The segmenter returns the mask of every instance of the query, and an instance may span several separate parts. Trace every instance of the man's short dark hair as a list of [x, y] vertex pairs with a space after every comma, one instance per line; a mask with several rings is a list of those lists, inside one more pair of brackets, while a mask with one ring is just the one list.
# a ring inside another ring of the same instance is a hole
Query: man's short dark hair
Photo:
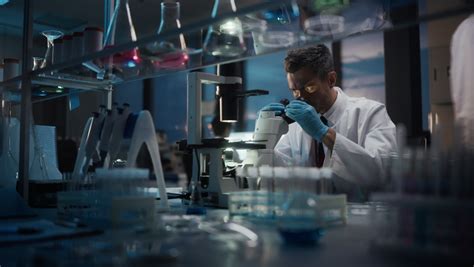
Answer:
[[320, 44], [315, 46], [308, 47], [291, 50], [289, 51], [285, 60], [285, 70], [289, 73], [293, 73], [305, 67], [309, 68], [311, 70], [322, 80], [324, 80], [329, 72], [334, 70], [333, 59], [330, 50], [324, 45]]

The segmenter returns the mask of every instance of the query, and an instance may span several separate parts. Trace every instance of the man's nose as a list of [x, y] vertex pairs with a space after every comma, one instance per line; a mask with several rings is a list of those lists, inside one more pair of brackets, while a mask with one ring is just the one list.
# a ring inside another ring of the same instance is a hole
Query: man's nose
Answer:
[[301, 94], [299, 90], [293, 90], [293, 96], [295, 99], [301, 96]]

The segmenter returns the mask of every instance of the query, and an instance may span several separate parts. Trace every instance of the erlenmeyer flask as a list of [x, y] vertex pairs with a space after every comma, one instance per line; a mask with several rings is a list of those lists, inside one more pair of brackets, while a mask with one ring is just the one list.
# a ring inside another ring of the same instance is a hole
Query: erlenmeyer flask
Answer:
[[[129, 0], [117, 0], [116, 4], [104, 41], [104, 48], [137, 41], [137, 37], [133, 22], [133, 20], [129, 3]], [[135, 68], [141, 61], [141, 60], [137, 47], [130, 50], [114, 54], [113, 59], [113, 64], [125, 68]]]
[[[220, 22], [209, 27], [203, 46], [204, 51], [214, 56], [233, 57], [240, 55], [246, 51], [243, 35], [243, 30], [242, 23], [239, 18], [235, 17]], [[225, 13], [223, 4], [220, 0], [215, 0], [212, 12], [212, 19], [220, 16]], [[236, 12], [235, 0], [229, 0], [233, 12]]]
[[[152, 61], [155, 67], [170, 69], [177, 69], [185, 67], [189, 58], [185, 39], [182, 33], [171, 38], [153, 43], [144, 47], [142, 50], [142, 55]], [[181, 26], [180, 21], [180, 2], [161, 2], [161, 22], [157, 34], [160, 34], [164, 32], [175, 32], [179, 30]]]

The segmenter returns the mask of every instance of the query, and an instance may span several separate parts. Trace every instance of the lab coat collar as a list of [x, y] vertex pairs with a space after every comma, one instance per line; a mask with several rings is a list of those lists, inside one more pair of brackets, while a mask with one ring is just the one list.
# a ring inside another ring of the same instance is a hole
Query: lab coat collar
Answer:
[[337, 95], [336, 100], [329, 110], [323, 114], [322, 115], [328, 120], [329, 124], [329, 126], [333, 126], [341, 117], [343, 115], [347, 105], [347, 97], [341, 89], [342, 88], [336, 87], [332, 87], [337, 91]]

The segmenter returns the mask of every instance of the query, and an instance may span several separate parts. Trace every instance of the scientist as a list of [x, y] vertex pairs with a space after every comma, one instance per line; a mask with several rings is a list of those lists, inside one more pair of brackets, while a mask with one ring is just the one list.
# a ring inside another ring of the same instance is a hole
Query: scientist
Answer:
[[290, 51], [284, 61], [289, 88], [295, 98], [286, 107], [279, 103], [272, 103], [266, 106], [261, 110], [268, 111], [274, 111], [278, 114], [284, 114], [297, 122], [290, 125], [287, 134], [283, 135], [275, 147], [275, 153], [277, 160], [283, 164], [289, 164], [303, 166], [330, 167], [333, 172], [333, 190], [340, 193], [346, 193], [350, 199], [364, 199], [370, 190], [384, 185], [382, 157], [396, 150], [396, 128], [388, 115], [384, 105], [378, 102], [364, 98], [357, 98], [348, 96], [339, 88], [335, 86], [336, 79], [331, 52], [324, 44]]

